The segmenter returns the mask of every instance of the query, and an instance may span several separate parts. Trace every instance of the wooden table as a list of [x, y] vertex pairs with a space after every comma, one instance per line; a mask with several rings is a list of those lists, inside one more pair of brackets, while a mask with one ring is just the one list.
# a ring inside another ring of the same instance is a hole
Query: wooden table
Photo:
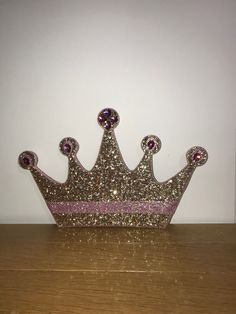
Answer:
[[54, 225], [0, 225], [0, 313], [20, 314], [25, 313], [35, 314], [44, 313], [64, 313], [68, 314], [79, 313], [126, 313], [130, 314], [167, 313], [176, 314], [215, 313], [236, 313], [236, 225], [208, 225], [171, 225], [164, 231], [152, 229], [93, 228], [77, 228], [59, 229]]

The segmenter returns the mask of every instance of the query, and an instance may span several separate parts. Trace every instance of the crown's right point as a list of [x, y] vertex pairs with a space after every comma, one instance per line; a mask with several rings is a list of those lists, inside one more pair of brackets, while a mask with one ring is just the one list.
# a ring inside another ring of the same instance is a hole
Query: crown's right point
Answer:
[[188, 150], [187, 154], [186, 155], [188, 163], [192, 165], [198, 167], [196, 166], [201, 166], [205, 164], [206, 163], [208, 159], [208, 155], [207, 151], [203, 148], [199, 146], [195, 146]]
[[160, 150], [161, 146], [161, 141], [157, 136], [153, 135], [149, 135], [145, 137], [144, 137], [141, 143], [141, 146], [143, 151], [151, 154], [155, 154], [156, 153]]
[[113, 129], [119, 124], [120, 118], [119, 120], [119, 115], [116, 110], [115, 110], [111, 108], [105, 108], [98, 114], [98, 118], [97, 119], [99, 124], [104, 130], [108, 130]]

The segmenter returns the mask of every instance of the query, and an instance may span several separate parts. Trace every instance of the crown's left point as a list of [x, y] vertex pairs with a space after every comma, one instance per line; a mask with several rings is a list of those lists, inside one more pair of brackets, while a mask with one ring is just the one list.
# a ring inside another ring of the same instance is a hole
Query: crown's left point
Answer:
[[68, 137], [62, 140], [59, 145], [59, 148], [62, 153], [63, 154], [67, 156], [71, 156], [76, 154], [77, 153], [79, 149], [79, 145], [77, 141], [74, 138]]
[[100, 126], [105, 130], [110, 130], [115, 128], [119, 124], [120, 118], [119, 120], [119, 115], [116, 110], [115, 110], [111, 108], [106, 108], [101, 111], [100, 112], [97, 119]]
[[37, 166], [38, 161], [38, 157], [37, 156], [34, 152], [28, 151], [23, 151], [19, 156], [18, 161], [20, 166], [25, 169], [29, 170], [33, 167]]

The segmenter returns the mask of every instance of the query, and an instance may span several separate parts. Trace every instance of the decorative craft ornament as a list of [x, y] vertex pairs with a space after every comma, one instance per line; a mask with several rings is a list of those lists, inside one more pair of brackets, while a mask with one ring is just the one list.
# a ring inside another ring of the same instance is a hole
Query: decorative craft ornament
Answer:
[[145, 154], [137, 167], [133, 171], [127, 167], [122, 157], [114, 132], [120, 120], [118, 114], [114, 109], [106, 108], [99, 113], [98, 122], [104, 131], [101, 147], [94, 167], [89, 171], [82, 166], [77, 157], [79, 146], [75, 139], [68, 137], [61, 141], [59, 147], [61, 152], [68, 157], [68, 177], [64, 183], [59, 183], [48, 176], [37, 167], [38, 158], [36, 154], [30, 151], [25, 151], [19, 155], [19, 163], [21, 167], [30, 171], [40, 190], [56, 222], [59, 227], [97, 227], [101, 226], [140, 227], [150, 227], [165, 228], [171, 220], [195, 169], [207, 162], [208, 154], [204, 148], [197, 146], [191, 148], [187, 153], [187, 165], [172, 178], [164, 182], [158, 182], [154, 176], [153, 169], [153, 155], [161, 149], [161, 140], [155, 135], [145, 136], [140, 145]]

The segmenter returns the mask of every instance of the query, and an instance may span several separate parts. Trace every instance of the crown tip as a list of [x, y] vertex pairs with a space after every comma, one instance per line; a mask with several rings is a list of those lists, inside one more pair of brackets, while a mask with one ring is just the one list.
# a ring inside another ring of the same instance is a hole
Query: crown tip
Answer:
[[145, 152], [147, 152], [153, 154], [157, 153], [160, 150], [161, 146], [161, 141], [157, 136], [153, 135], [149, 135], [144, 137], [141, 143], [142, 150]]
[[202, 147], [198, 146], [195, 146], [188, 150], [188, 151], [186, 155], [188, 163], [191, 164], [196, 167], [204, 165], [207, 162], [208, 158], [208, 154], [206, 150]]
[[70, 137], [65, 137], [67, 138], [62, 139], [59, 145], [59, 148], [62, 153], [63, 154], [67, 156], [75, 155], [78, 151], [79, 150], [79, 146], [78, 142], [74, 139]]
[[19, 165], [23, 168], [28, 170], [32, 168], [33, 167], [37, 166], [38, 161], [38, 157], [37, 156], [34, 152], [29, 151], [25, 151], [20, 154], [18, 159]]
[[113, 129], [118, 126], [120, 120], [119, 115], [116, 110], [115, 110], [111, 108], [106, 108], [102, 110], [101, 110], [99, 114], [97, 119], [100, 126], [105, 130], [109, 130]]

